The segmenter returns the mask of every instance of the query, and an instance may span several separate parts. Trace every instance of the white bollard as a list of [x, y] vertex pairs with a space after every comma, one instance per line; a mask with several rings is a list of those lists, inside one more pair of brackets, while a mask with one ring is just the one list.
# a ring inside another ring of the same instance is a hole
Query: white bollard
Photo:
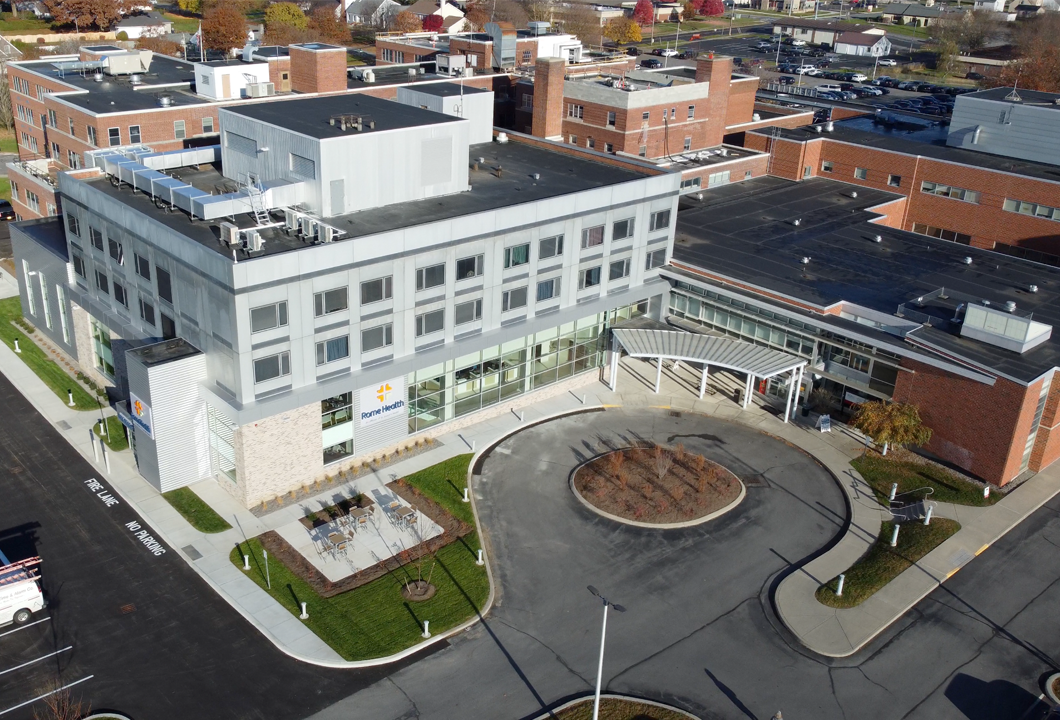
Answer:
[[477, 442], [476, 440], [472, 440], [471, 444], [471, 448], [473, 452], [475, 451]]
[[842, 597], [842, 593], [845, 581], [845, 574], [840, 574], [838, 578], [837, 588], [835, 593], [836, 597]]
[[476, 564], [476, 565], [481, 566], [485, 565], [484, 564], [483, 551], [484, 550], [480, 549], [476, 552], [478, 553], [478, 558]]
[[307, 606], [307, 602], [301, 602], [301, 613], [299, 617], [300, 619], [304, 620], [308, 619]]
[[111, 474], [111, 467], [109, 457], [109, 453], [106, 446], [102, 446], [102, 451], [105, 465], [108, 476]]
[[73, 407], [75, 406], [75, 402], [73, 396], [72, 390], [68, 390], [68, 405], [69, 407]]
[[249, 555], [244, 554], [243, 556], [244, 562], [243, 569], [244, 571], [248, 571], [250, 570], [249, 561]]
[[889, 501], [893, 502], [896, 496], [898, 487], [898, 483], [893, 483], [890, 492], [889, 497]]
[[97, 439], [94, 432], [90, 428], [90, 441], [93, 451], [94, 462], [98, 462], [99, 460], [97, 443]]
[[468, 503], [466, 502], [470, 502], [469, 494], [469, 490], [466, 486], [463, 491], [463, 502]]
[[983, 497], [984, 499], [988, 499], [990, 495], [990, 486], [986, 485], [983, 490]]
[[15, 352], [20, 354], [21, 352], [19, 345], [19, 341], [16, 337], [16, 339], [14, 339], [14, 346]]
[[933, 507], [928, 507], [923, 524], [926, 526], [929, 526], [933, 511]]
[[893, 531], [890, 543], [890, 547], [896, 547], [899, 533], [900, 525], [896, 524]]
[[585, 394], [583, 394], [581, 398], [581, 403], [584, 405], [586, 402], [587, 395]]
[[424, 621], [424, 631], [422, 635], [423, 638], [426, 639], [431, 637], [429, 630], [429, 621]]

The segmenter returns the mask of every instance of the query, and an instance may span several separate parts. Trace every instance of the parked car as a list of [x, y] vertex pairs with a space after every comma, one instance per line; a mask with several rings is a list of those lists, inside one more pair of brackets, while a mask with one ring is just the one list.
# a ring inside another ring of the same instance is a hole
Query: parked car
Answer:
[[795, 83], [795, 79], [788, 76], [778, 78], [777, 83], [780, 85], [791, 85]]
[[914, 81], [904, 81], [897, 85], [898, 89], [910, 91], [914, 91], [918, 87], [918, 83]]
[[867, 81], [868, 77], [861, 73], [851, 73], [851, 79], [855, 82], [862, 83]]
[[689, 38], [690, 41], [700, 40], [701, 38], [701, 34], [699, 33], [694, 33], [696, 34], [692, 34]]
[[828, 83], [817, 85], [818, 95], [822, 92], [841, 92], [842, 88], [840, 85]]
[[814, 64], [818, 68], [822, 70], [830, 66], [830, 62], [826, 60], [821, 60]]
[[641, 67], [653, 69], [662, 67], [662, 62], [654, 58], [648, 58], [640, 62]]
[[661, 51], [661, 56], [666, 57], [674, 57], [679, 55], [679, 51], [674, 48], [666, 48]]
[[842, 91], [840, 94], [843, 100], [852, 101], [858, 99], [857, 94], [851, 91]]
[[977, 72], [968, 72], [965, 76], [966, 79], [973, 80], [981, 80], [985, 79], [985, 76]]
[[753, 46], [758, 49], [768, 49], [772, 48], [775, 44], [765, 40], [760, 40]]
[[878, 66], [889, 67], [894, 67], [898, 64], [896, 60], [892, 58], [882, 58], [878, 60]]
[[818, 91], [816, 96], [818, 99], [829, 100], [839, 100], [840, 96], [833, 92], [824, 92]]
[[15, 220], [15, 213], [10, 202], [6, 200], [0, 200], [0, 220], [5, 221], [10, 221]]
[[811, 70], [817, 70], [811, 66], [805, 65], [800, 65], [794, 69], [794, 73], [800, 75], [809, 74]]
[[807, 43], [803, 40], [794, 38], [789, 43], [794, 47], [805, 47]]
[[632, 56], [638, 56], [641, 54], [641, 50], [637, 47], [631, 46], [626, 49], [627, 55]]

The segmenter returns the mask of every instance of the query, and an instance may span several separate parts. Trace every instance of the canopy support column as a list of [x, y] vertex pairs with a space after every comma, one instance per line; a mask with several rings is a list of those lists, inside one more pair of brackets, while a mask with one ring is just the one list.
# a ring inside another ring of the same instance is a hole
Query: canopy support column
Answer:
[[789, 379], [789, 389], [786, 404], [784, 422], [788, 424], [792, 409], [792, 403], [796, 382], [796, 378], [798, 371], [797, 367], [791, 369]]
[[708, 377], [709, 367], [705, 362], [703, 366], [701, 381], [699, 392], [699, 399], [703, 399], [706, 387]]
[[611, 366], [610, 389], [613, 393], [617, 391], [617, 377], [618, 375], [621, 346], [616, 336], [612, 335], [612, 351]]
[[662, 370], [663, 364], [663, 356], [657, 356], [657, 373], [655, 387], [655, 393], [658, 394], [660, 393], [661, 381]]
[[754, 374], [748, 373], [745, 386], [745, 390], [742, 407], [745, 409], [750, 405], [751, 395], [754, 379]]

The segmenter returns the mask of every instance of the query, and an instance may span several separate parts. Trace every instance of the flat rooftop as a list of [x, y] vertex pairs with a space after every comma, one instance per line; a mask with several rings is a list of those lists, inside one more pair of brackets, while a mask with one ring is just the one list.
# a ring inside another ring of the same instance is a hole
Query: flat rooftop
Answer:
[[417, 91], [441, 97], [448, 97], [481, 93], [486, 93], [491, 91], [485, 89], [471, 86], [461, 86], [461, 84], [456, 82], [439, 82], [419, 85], [414, 88]]
[[1052, 181], [1060, 181], [1060, 167], [1043, 163], [1038, 163], [948, 146], [944, 142], [948, 131], [947, 126], [939, 124], [920, 129], [904, 129], [883, 124], [875, 116], [861, 116], [834, 122], [834, 132], [817, 134], [810, 126], [792, 129], [778, 129], [780, 137], [803, 142], [816, 138], [824, 137], [859, 145], [870, 145], [875, 148], [911, 155], [918, 155], [945, 161]]
[[[485, 159], [478, 170], [471, 170], [469, 181], [473, 190], [453, 195], [397, 204], [329, 218], [326, 222], [348, 233], [335, 242], [344, 242], [385, 232], [498, 209], [634, 180], [645, 177], [645, 173], [514, 141], [503, 144], [493, 143], [470, 146], [469, 164], [481, 157]], [[156, 207], [150, 196], [123, 185], [120, 189], [112, 186], [107, 176], [85, 181], [100, 192], [117, 199], [132, 209], [227, 257], [231, 257], [231, 249], [220, 244], [219, 221], [192, 220], [184, 212], [166, 212]], [[203, 169], [181, 168], [171, 174], [207, 193], [231, 192], [236, 184], [222, 175], [217, 167]], [[263, 231], [264, 249], [257, 257], [304, 249], [307, 244], [276, 229]], [[235, 219], [241, 228], [254, 227], [256, 223], [251, 215], [241, 215]], [[399, 109], [414, 109], [391, 102]]]
[[1020, 89], [1015, 90], [1020, 100], [1009, 99], [1014, 89], [1006, 87], [998, 87], [967, 94], [969, 98], [998, 101], [1021, 105], [1030, 105], [1047, 109], [1060, 110], [1060, 94]]
[[[960, 338], [957, 325], [940, 323], [915, 329], [908, 337], [1025, 383], [1060, 364], [1060, 269], [996, 253], [869, 223], [875, 215], [869, 208], [902, 196], [821, 178], [794, 182], [770, 176], [705, 190], [703, 202], [684, 197], [676, 231], [674, 259], [813, 306], [826, 307], [845, 301], [896, 317], [898, 306], [941, 288], [999, 306], [1014, 300], [1020, 314], [1033, 313], [1033, 320], [1055, 326], [1052, 339], [1023, 355], [978, 341]], [[832, 322], [831, 316], [814, 315], [819, 321]], [[1035, 294], [1025, 290], [1031, 283], [1039, 288]], [[857, 198], [850, 198], [850, 190], [857, 190]]]
[[201, 354], [201, 351], [182, 338], [175, 338], [129, 350], [127, 352], [135, 357], [144, 365], [149, 367], [191, 356]]
[[226, 111], [321, 140], [349, 136], [357, 131], [344, 130], [337, 124], [331, 125], [330, 118], [342, 115], [355, 115], [369, 118], [375, 122], [374, 129], [363, 129], [360, 134], [455, 122], [460, 122], [459, 118], [363, 94], [349, 94], [232, 106], [225, 106]]

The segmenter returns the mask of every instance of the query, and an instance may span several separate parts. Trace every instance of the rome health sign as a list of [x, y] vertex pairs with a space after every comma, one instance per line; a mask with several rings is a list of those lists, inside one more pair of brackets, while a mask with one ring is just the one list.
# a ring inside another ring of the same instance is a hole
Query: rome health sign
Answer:
[[397, 415], [406, 416], [406, 403], [404, 397], [404, 377], [399, 377], [394, 379], [361, 389], [360, 394], [360, 426], [368, 426], [392, 418]]
[[135, 394], [130, 393], [129, 403], [130, 415], [131, 420], [153, 440], [153, 421], [151, 407], [141, 400]]

